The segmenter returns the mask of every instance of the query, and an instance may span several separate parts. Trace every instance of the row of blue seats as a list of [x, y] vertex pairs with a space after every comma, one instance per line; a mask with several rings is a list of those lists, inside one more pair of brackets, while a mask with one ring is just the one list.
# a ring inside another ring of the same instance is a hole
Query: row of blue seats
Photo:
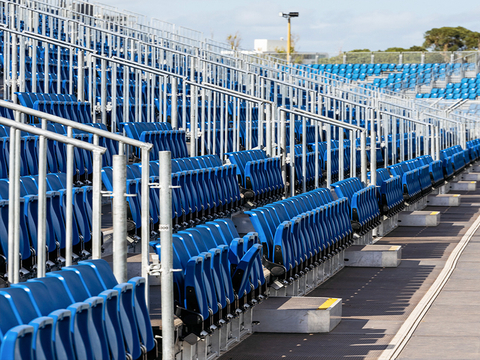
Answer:
[[[177, 230], [183, 228], [232, 213], [240, 210], [242, 202], [234, 165], [224, 165], [226, 166], [213, 167], [183, 171], [172, 172], [172, 184], [179, 187], [172, 190], [172, 210], [173, 224]], [[141, 168], [140, 164], [127, 165], [127, 193], [138, 196], [127, 197], [131, 218], [134, 224], [135, 234], [139, 233], [141, 226]], [[158, 224], [160, 211], [159, 194], [159, 188], [150, 187], [150, 216], [152, 224]], [[113, 169], [105, 166], [102, 170], [102, 179], [107, 191], [113, 191]], [[150, 181], [154, 182], [158, 180], [160, 170], [158, 161], [151, 161], [150, 166]]]
[[[48, 256], [46, 265], [49, 269], [61, 266], [65, 261], [66, 236], [65, 232], [66, 210], [66, 174], [48, 174], [46, 179], [47, 183], [47, 217], [46, 241]], [[27, 176], [21, 177], [20, 186], [20, 254], [22, 274], [26, 276], [34, 275], [37, 261], [36, 257], [38, 253], [37, 239], [38, 221], [38, 176]], [[73, 259], [77, 261], [90, 255], [91, 251], [92, 187], [87, 186], [73, 188], [72, 199], [72, 227]], [[5, 179], [0, 179], [0, 228], [3, 234], [8, 234], [9, 206], [9, 182]], [[8, 236], [2, 236], [0, 242], [1, 248], [0, 257], [2, 265], [0, 271], [3, 277], [6, 273], [6, 268], [9, 261], [8, 256]]]
[[171, 151], [171, 158], [185, 158], [189, 156], [187, 147], [185, 131], [181, 130], [163, 130], [159, 131], [142, 131], [139, 141], [145, 142], [153, 144], [153, 148], [150, 154], [150, 160], [157, 160], [159, 151]]
[[404, 199], [407, 203], [411, 204], [417, 201], [432, 190], [432, 184], [430, 179], [429, 166], [422, 166], [416, 169], [415, 165], [407, 161], [405, 161], [400, 163], [388, 166], [390, 173], [395, 176], [399, 176], [402, 180]]
[[[173, 235], [174, 261], [173, 268], [182, 270], [174, 273], [174, 295], [176, 306], [176, 313], [184, 322], [186, 333], [193, 333], [198, 336], [204, 337], [213, 332], [216, 328], [224, 326], [248, 307], [260, 302], [265, 297], [266, 285], [262, 264], [262, 247], [259, 243], [257, 233], [250, 233], [241, 238], [238, 233], [231, 219], [218, 219], [211, 222], [181, 231]], [[153, 246], [158, 255], [161, 256], [161, 245], [158, 241], [154, 241], [149, 244]]]
[[223, 165], [221, 159], [216, 155], [206, 155], [193, 157], [188, 158], [172, 159], [172, 172], [184, 171], [200, 169], [208, 168], [213, 167], [218, 167]]
[[320, 188], [315, 190], [245, 212], [249, 216], [263, 246], [265, 256], [270, 262], [283, 267], [284, 274], [280, 277], [287, 281], [303, 275], [353, 242], [353, 234], [346, 199], [333, 200], [330, 190], [324, 188]]
[[349, 206], [351, 223], [354, 231], [361, 236], [365, 234], [376, 227], [380, 224], [380, 208], [379, 210], [376, 187], [372, 185], [365, 187], [358, 178], [353, 177], [334, 183], [331, 185], [335, 191], [338, 198], [346, 198]]
[[3, 311], [0, 319], [1, 359], [32, 360], [48, 359], [52, 360], [75, 359], [95, 360], [104, 359], [140, 359], [148, 353], [156, 356], [156, 342], [154, 338], [145, 299], [145, 279], [139, 277], [133, 278], [126, 283], [118, 284], [108, 264], [102, 259], [86, 261], [74, 266], [66, 267], [61, 271], [47, 273], [46, 277], [33, 279], [0, 290], [0, 303]]
[[[38, 164], [39, 136], [27, 136], [21, 136], [21, 146], [20, 173], [22, 176], [38, 174]], [[67, 172], [67, 144], [54, 141], [48, 141], [47, 150], [47, 171], [52, 173]], [[89, 183], [93, 174], [93, 162], [91, 153], [86, 150], [78, 148], [74, 148], [74, 172], [75, 180], [81, 183]], [[0, 178], [8, 178], [9, 174], [10, 152], [10, 136], [4, 136], [0, 138], [0, 146], [3, 150], [0, 156]], [[73, 138], [88, 142], [93, 142], [93, 136], [90, 134], [79, 132], [72, 135]], [[103, 158], [106, 165], [111, 164], [111, 153], [109, 150]], [[102, 138], [101, 143], [105, 145], [109, 140]], [[113, 146], [114, 151], [116, 152], [115, 146]]]
[[402, 179], [399, 175], [391, 176], [386, 168], [381, 168], [376, 170], [377, 176], [376, 186], [377, 186], [378, 205], [382, 215], [389, 217], [391, 217], [397, 214], [403, 210], [405, 206], [403, 194]]
[[[17, 98], [21, 105], [44, 112], [77, 122], [84, 123], [92, 123], [92, 113], [90, 103], [77, 101], [76, 97], [73, 95], [69, 95], [50, 93], [48, 93], [16, 92]], [[31, 117], [31, 122], [33, 123], [33, 117]]]
[[[302, 155], [295, 155], [295, 183], [294, 185], [296, 189], [302, 189], [304, 181], [306, 184], [306, 190], [312, 190], [315, 185], [315, 152], [306, 152], [306, 179], [303, 178], [303, 166]], [[318, 183], [321, 184], [323, 180], [322, 172], [322, 163], [319, 157], [317, 160], [319, 174], [318, 175]], [[287, 178], [291, 184], [292, 182], [290, 176], [291, 172], [289, 163], [289, 168], [287, 172]]]
[[461, 172], [472, 160], [470, 157], [470, 153], [468, 150], [464, 150], [458, 145], [451, 147], [440, 151], [440, 157], [442, 161], [444, 161], [445, 166], [452, 169], [455, 175]]

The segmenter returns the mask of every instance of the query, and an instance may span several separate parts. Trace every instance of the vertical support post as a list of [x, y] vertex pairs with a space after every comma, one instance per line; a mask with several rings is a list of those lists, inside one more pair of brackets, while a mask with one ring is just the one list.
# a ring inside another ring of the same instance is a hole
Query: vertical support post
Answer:
[[302, 190], [304, 194], [307, 190], [306, 189], [307, 167], [307, 158], [306, 154], [307, 150], [307, 141], [306, 136], [307, 138], [306, 127], [306, 117], [303, 117], [302, 122], [302, 129], [303, 134], [302, 139], [302, 178], [303, 176], [302, 185]]
[[295, 141], [295, 116], [294, 114], [290, 114], [290, 193], [292, 197], [295, 196]]
[[[65, 226], [66, 230], [65, 253], [65, 265], [68, 266], [72, 265], [73, 243], [73, 231], [72, 233], [73, 225], [72, 219], [73, 215], [73, 188], [74, 146], [70, 144], [67, 144], [67, 171], [66, 180], [67, 184], [66, 195], [66, 211]], [[67, 136], [72, 138], [72, 128], [68, 126], [67, 131]]]
[[162, 169], [159, 180], [160, 190], [160, 217], [161, 259], [161, 282], [162, 286], [161, 299], [162, 329], [162, 355], [164, 360], [174, 360], [175, 355], [174, 350], [174, 321], [173, 316], [174, 312], [173, 301], [173, 258], [172, 235], [172, 200], [171, 177], [171, 154], [167, 151], [161, 151], [159, 154], [159, 164]]
[[286, 114], [284, 111], [280, 111], [280, 124], [279, 128], [280, 132], [279, 140], [280, 146], [279, 152], [281, 157], [282, 169], [282, 176], [283, 182], [285, 186], [285, 197], [288, 197], [288, 194], [286, 184], [287, 177], [286, 168]]
[[[12, 201], [10, 200], [10, 207], [13, 200], [14, 209], [14, 243], [13, 247], [14, 255], [14, 266], [12, 279], [13, 279], [12, 283], [19, 283], [20, 259], [19, 255], [20, 251], [20, 182], [20, 171], [21, 167], [20, 163], [21, 149], [21, 130], [13, 130], [16, 132], [15, 143], [15, 156], [14, 160], [15, 164], [14, 169], [15, 169], [14, 173], [15, 191], [14, 196]], [[15, 112], [15, 118], [19, 123], [21, 114], [19, 112]]]
[[149, 275], [148, 277], [149, 269], [149, 250], [150, 228], [150, 221], [149, 206], [150, 202], [149, 197], [149, 148], [141, 148], [141, 163], [142, 167], [141, 178], [141, 191], [142, 195], [141, 200], [141, 255], [142, 276], [145, 280], [145, 297], [147, 302], [147, 306], [149, 309]]
[[[272, 156], [272, 132], [273, 108], [271, 104], [266, 103], [264, 104], [266, 115], [265, 127], [266, 137], [266, 152], [267, 156]], [[259, 130], [263, 135], [263, 128], [259, 126]]]
[[[15, 257], [19, 257], [19, 254], [14, 252], [14, 244], [15, 242], [14, 235], [16, 231], [15, 226], [15, 208], [13, 202], [9, 202], [8, 238], [8, 279], [11, 284], [13, 282]], [[15, 145], [17, 133], [15, 129], [11, 129], [10, 134], [10, 140], [9, 169], [9, 199], [15, 199], [16, 187], [20, 186], [15, 181], [15, 175], [16, 171], [15, 162], [15, 152], [16, 148]]]
[[371, 142], [371, 164], [370, 168], [371, 178], [371, 184], [374, 185], [376, 184], [376, 169], [377, 167], [376, 150], [377, 143], [376, 138], [376, 130], [375, 128], [376, 124], [375, 117], [375, 113], [374, 109], [371, 109]]
[[327, 174], [327, 188], [330, 188], [330, 186], [332, 182], [332, 161], [331, 150], [332, 152], [331, 143], [331, 125], [327, 124], [326, 123], [327, 129], [326, 133], [327, 149], [327, 170], [326, 168]]
[[366, 144], [366, 130], [361, 132], [361, 180], [365, 185], [367, 181], [367, 165]]
[[[102, 154], [95, 152], [93, 154], [93, 169], [92, 192], [92, 259], [101, 259], [101, 236], [102, 202], [101, 197], [102, 181], [101, 177], [102, 163]], [[94, 135], [94, 145], [98, 145], [98, 135]]]
[[[46, 184], [47, 162], [47, 148], [46, 144], [47, 140], [44, 136], [40, 136], [39, 139], [38, 167], [39, 171], [38, 182], [38, 222], [37, 247], [38, 251], [37, 262], [37, 277], [44, 277], [46, 270], [46, 213], [47, 209], [46, 202]], [[42, 129], [47, 131], [47, 123], [45, 119], [42, 119]]]
[[126, 238], [127, 234], [126, 223], [126, 203], [125, 199], [126, 189], [126, 159], [125, 155], [113, 155], [113, 212], [113, 272], [118, 282], [122, 283], [127, 281], [127, 243]]
[[[84, 79], [84, 59], [83, 61], [84, 55], [83, 50], [78, 50], [77, 59], [77, 71], [78, 79]], [[85, 100], [84, 87], [84, 82], [82, 81], [78, 81], [77, 84], [77, 96], [78, 100], [82, 102]], [[91, 103], [92, 109], [94, 104], [92, 104]]]
[[288, 21], [288, 27], [287, 44], [287, 64], [290, 64], [290, 60], [291, 44], [291, 22], [290, 17], [289, 15], [287, 19]]

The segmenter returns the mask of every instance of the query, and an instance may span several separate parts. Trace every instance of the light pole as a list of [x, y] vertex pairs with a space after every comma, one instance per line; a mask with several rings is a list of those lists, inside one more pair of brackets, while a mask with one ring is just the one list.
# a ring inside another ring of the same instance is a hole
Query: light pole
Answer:
[[291, 40], [291, 26], [290, 19], [293, 17], [297, 17], [299, 16], [299, 12], [295, 12], [283, 13], [282, 12], [278, 15], [281, 17], [283, 17], [287, 19], [288, 23], [288, 27], [287, 46], [287, 63], [290, 63]]

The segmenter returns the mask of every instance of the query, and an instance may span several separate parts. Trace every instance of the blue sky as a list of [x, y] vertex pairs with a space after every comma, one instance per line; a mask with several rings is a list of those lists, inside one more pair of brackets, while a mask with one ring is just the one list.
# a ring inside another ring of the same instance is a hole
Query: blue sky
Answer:
[[408, 47], [422, 44], [424, 32], [434, 27], [451, 26], [463, 26], [471, 30], [480, 31], [480, 1], [466, 0], [383, 0], [335, 0], [302, 0], [292, 1], [242, 0], [238, 1], [222, 0], [101, 0], [98, 2], [143, 14], [182, 26], [201, 31], [207, 37], [212, 37], [218, 41], [225, 41], [227, 36], [238, 31], [242, 39], [241, 48], [253, 49], [254, 39], [273, 39], [286, 38], [287, 21], [279, 16], [279, 12], [299, 11], [300, 17], [292, 20], [292, 32], [299, 37], [297, 50], [302, 51], [311, 51], [328, 52], [332, 57], [342, 51], [363, 48], [374, 50], [383, 50], [389, 47]]

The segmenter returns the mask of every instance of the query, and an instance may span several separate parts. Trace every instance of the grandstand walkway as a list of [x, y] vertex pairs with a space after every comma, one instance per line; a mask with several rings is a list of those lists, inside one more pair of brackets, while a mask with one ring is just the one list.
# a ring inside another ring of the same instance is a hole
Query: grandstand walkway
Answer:
[[420, 359], [480, 359], [480, 283], [479, 279], [480, 269], [480, 230], [477, 230], [464, 250], [452, 275], [400, 354], [397, 359], [401, 360]]
[[[480, 188], [475, 191], [450, 191], [451, 194], [462, 194], [462, 201], [460, 207], [428, 207], [424, 210], [438, 211], [442, 213], [440, 226], [430, 228], [408, 227], [398, 228], [376, 243], [384, 245], [402, 245], [402, 264], [397, 268], [346, 268], [312, 292], [308, 296], [338, 297], [343, 299], [343, 315], [341, 323], [329, 334], [284, 334], [256, 333], [222, 356], [221, 360], [260, 359], [376, 359], [381, 355], [402, 325], [439, 275], [453, 250], [480, 214]], [[401, 355], [401, 359], [460, 359], [479, 359], [480, 285], [478, 279], [480, 243], [480, 231], [478, 231], [464, 252], [455, 272]]]

